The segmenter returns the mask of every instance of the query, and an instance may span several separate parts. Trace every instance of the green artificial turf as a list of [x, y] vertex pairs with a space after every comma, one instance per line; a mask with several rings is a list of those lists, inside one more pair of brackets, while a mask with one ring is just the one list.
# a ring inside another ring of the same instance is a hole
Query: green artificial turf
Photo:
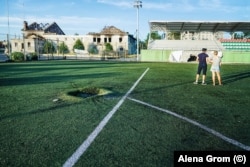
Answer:
[[[149, 66], [150, 69], [131, 94], [130, 97], [172, 111], [196, 121], [246, 145], [250, 145], [250, 115], [249, 111], [250, 105], [250, 66], [246, 64], [236, 65], [226, 64], [222, 66], [222, 74], [223, 86], [211, 86], [211, 74], [208, 70], [207, 80], [208, 85], [204, 86], [191, 84], [195, 78], [197, 64], [115, 62], [93, 61], [41, 61], [37, 62], [13, 63], [0, 63], [0, 166], [61, 166], [74, 152], [101, 121], [126, 93]], [[85, 153], [81, 157], [75, 166], [172, 166], [174, 150], [243, 150], [191, 124], [167, 114], [127, 99], [125, 101]], [[108, 91], [108, 94], [84, 98], [71, 96], [74, 91], [97, 88]]]

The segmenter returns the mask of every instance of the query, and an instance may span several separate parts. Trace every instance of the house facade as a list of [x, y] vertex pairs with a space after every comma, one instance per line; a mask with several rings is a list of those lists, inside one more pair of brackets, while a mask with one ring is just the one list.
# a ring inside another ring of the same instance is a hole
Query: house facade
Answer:
[[35, 22], [29, 25], [25, 20], [22, 30], [23, 32], [23, 38], [19, 38], [11, 39], [11, 48], [12, 52], [16, 52], [35, 53], [33, 52], [39, 53], [43, 53], [43, 46], [46, 40], [52, 42], [55, 48], [58, 48], [61, 43], [64, 43], [68, 48], [70, 53], [73, 53], [73, 47], [75, 43], [78, 38], [84, 45], [86, 51], [91, 43], [92, 44], [96, 45], [100, 54], [105, 48], [105, 44], [110, 43], [113, 47], [113, 51], [125, 51], [129, 54], [136, 54], [136, 40], [133, 36], [126, 32], [124, 32], [117, 28], [113, 26], [105, 26], [100, 33], [91, 32], [86, 35], [66, 35], [61, 29], [55, 22], [51, 24], [38, 24]]

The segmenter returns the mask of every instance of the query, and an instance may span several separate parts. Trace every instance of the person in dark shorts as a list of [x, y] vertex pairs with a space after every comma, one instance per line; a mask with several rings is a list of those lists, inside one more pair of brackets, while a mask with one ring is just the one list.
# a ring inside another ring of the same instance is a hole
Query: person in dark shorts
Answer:
[[198, 84], [199, 77], [201, 73], [202, 70], [202, 85], [206, 85], [205, 79], [206, 79], [207, 66], [208, 58], [209, 57], [207, 53], [206, 54], [207, 50], [206, 48], [202, 48], [202, 53], [198, 54], [197, 60], [199, 63], [196, 76], [196, 82], [195, 80], [194, 84]]

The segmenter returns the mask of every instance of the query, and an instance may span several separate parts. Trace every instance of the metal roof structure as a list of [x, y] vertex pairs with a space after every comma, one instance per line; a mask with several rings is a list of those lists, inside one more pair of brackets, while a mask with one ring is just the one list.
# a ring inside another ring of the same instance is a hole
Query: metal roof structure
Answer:
[[215, 22], [203, 21], [205, 22], [199, 21], [149, 21], [150, 31], [163, 31], [168, 32], [166, 31], [179, 32], [187, 31], [202, 32], [200, 31], [216, 32], [220, 31], [227, 32], [235, 32], [239, 31], [244, 32], [249, 32], [250, 30], [250, 22], [241, 22], [243, 21], [236, 22], [238, 21], [232, 22]]
[[24, 21], [24, 26], [22, 30], [23, 31], [44, 31], [46, 33], [54, 33], [58, 35], [65, 35], [65, 34], [57, 24], [58, 23], [54, 22], [51, 24], [48, 23], [44, 24], [41, 23], [39, 24], [35, 22], [34, 22], [31, 24], [29, 26], [27, 21]]

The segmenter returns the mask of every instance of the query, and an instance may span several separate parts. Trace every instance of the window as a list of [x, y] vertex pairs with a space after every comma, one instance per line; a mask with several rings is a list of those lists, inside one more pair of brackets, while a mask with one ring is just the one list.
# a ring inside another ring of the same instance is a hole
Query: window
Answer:
[[104, 38], [104, 43], [107, 43], [107, 38]]
[[101, 38], [97, 38], [97, 43], [100, 43], [101, 42]]
[[120, 37], [119, 40], [120, 44], [122, 41], [122, 37]]
[[28, 43], [28, 47], [30, 48], [31, 47], [31, 43], [29, 41]]
[[16, 41], [15, 43], [15, 47], [18, 47], [18, 43]]
[[109, 43], [111, 43], [112, 39], [111, 41], [111, 36], [109, 39]]
[[23, 50], [24, 48], [24, 43], [21, 44], [22, 48]]
[[96, 37], [94, 37], [93, 40], [93, 42], [96, 42]]

